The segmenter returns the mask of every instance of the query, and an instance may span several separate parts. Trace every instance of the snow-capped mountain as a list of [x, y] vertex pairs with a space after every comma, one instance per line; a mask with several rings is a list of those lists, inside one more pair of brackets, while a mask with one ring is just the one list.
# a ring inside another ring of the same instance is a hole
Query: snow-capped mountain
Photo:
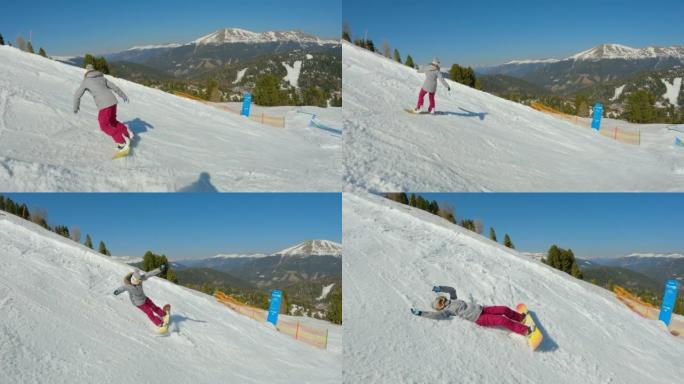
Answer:
[[338, 243], [326, 240], [308, 240], [294, 246], [287, 248], [275, 253], [274, 255], [287, 256], [331, 256], [342, 257], [342, 246]]
[[222, 254], [209, 258], [197, 260], [184, 260], [180, 261], [185, 268], [208, 268], [227, 273], [240, 278], [260, 287], [269, 287], [273, 285], [279, 285], [318, 280], [333, 277], [341, 277], [341, 245], [335, 242], [324, 240], [308, 240], [269, 255], [263, 254]]
[[516, 77], [555, 93], [567, 94], [590, 87], [620, 80], [625, 80], [638, 74], [653, 71], [659, 71], [684, 66], [684, 46], [676, 45], [668, 47], [655, 47], [635, 48], [618, 44], [601, 44], [562, 59], [527, 60], [518, 60], [500, 65], [476, 68], [477, 72], [482, 75], [504, 75]]
[[314, 35], [308, 34], [298, 30], [288, 31], [272, 31], [259, 33], [237, 28], [224, 28], [201, 37], [188, 44], [205, 45], [236, 44], [235, 43], [253, 44], [279, 42], [295, 42], [301, 44], [322, 44], [340, 45], [340, 41], [330, 40], [324, 40]]
[[260, 258], [269, 256], [268, 254], [258, 253], [242, 254], [236, 253], [232, 253], [230, 254], [219, 254], [212, 257], [210, 258], [213, 259], [226, 259], [247, 258]]
[[651, 253], [645, 252], [643, 253], [633, 253], [627, 256], [615, 258], [592, 259], [594, 262], [602, 265], [623, 268], [640, 273], [654, 280], [660, 284], [664, 283], [667, 279], [678, 279], [684, 282], [684, 254], [674, 252], [670, 253]]
[[670, 47], [656, 47], [634, 48], [628, 46], [617, 44], [602, 44], [568, 57], [564, 60], [570, 60], [583, 61], [581, 60], [594, 61], [612, 59], [637, 60], [657, 58], [671, 58], [684, 59], [684, 46], [675, 45]]
[[625, 257], [647, 258], [673, 258], [675, 259], [684, 258], [684, 254], [678, 253], [633, 253]]

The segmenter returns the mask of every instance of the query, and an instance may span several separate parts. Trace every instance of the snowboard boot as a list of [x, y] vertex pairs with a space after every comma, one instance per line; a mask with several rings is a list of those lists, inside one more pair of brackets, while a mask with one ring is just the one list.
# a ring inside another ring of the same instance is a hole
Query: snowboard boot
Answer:
[[419, 107], [415, 107], [417, 108], [414, 108], [413, 112], [417, 114], [420, 114], [421, 112], [421, 108]]
[[435, 115], [435, 110], [434, 109], [428, 112], [430, 113], [428, 114]]
[[119, 152], [127, 150], [129, 148], [131, 141], [126, 135], [123, 135], [124, 143], [117, 143], [117, 149]]
[[132, 142], [135, 136], [135, 134], [127, 127], [126, 126], [127, 134], [127, 135], [131, 142]]

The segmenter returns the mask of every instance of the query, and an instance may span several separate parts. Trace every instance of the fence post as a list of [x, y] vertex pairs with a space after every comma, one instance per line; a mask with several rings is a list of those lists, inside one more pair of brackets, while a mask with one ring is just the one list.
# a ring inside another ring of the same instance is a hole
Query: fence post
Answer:
[[324, 349], [327, 349], [328, 335], [328, 330], [326, 327], [325, 332], [325, 336]]
[[296, 330], [295, 339], [298, 340], [299, 329], [300, 327], [300, 323], [301, 322], [297, 321], [297, 326]]

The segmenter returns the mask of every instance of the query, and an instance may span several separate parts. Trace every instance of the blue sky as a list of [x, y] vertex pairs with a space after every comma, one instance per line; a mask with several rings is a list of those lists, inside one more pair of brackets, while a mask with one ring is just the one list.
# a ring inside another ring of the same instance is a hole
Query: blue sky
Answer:
[[673, 252], [684, 253], [684, 194], [576, 194], [572, 193], [560, 194], [463, 193], [459, 194], [420, 194], [426, 198], [440, 202], [447, 201], [452, 205], [459, 220], [463, 218], [480, 219], [484, 224], [484, 234], [488, 236], [490, 225], [495, 228], [499, 242], [503, 240], [504, 234], [508, 233], [517, 249], [522, 251], [545, 252], [554, 243], [563, 248], [571, 248], [577, 257], [586, 258], [625, 256], [634, 252]]
[[417, 63], [427, 62], [434, 56], [439, 56], [443, 64], [458, 63], [471, 66], [498, 64], [517, 59], [562, 58], [603, 43], [618, 43], [634, 47], [679, 45], [684, 44], [684, 0], [655, 0], [646, 2], [642, 0], [575, 0], [570, 2], [529, 0], [523, 1], [497, 0], [460, 1], [356, 0], [344, 0], [343, 19], [349, 22], [353, 36], [363, 37], [365, 30], [378, 48], [385, 39], [403, 55], [411, 54]]
[[5, 194], [17, 202], [26, 203], [30, 208], [41, 207], [47, 209], [49, 225], [78, 226], [81, 230], [81, 243], [89, 233], [96, 247], [101, 239], [115, 256], [142, 256], [147, 250], [168, 255], [171, 260], [213, 256], [219, 253], [260, 252], [270, 253], [309, 239], [326, 239], [341, 243], [341, 194], [306, 193], [296, 194], [257, 193], [249, 194], [228, 193], [224, 194], [101, 194], [97, 193], [75, 194], [12, 194]]
[[340, 0], [302, 0], [280, 1], [275, 0], [243, 1], [207, 0], [196, 2], [181, 0], [147, 0], [143, 1], [123, 0], [113, 1], [91, 0], [87, 2], [38, 0], [26, 1], [9, 0], [2, 2], [0, 17], [0, 32], [7, 41], [14, 42], [18, 33], [28, 40], [29, 30], [33, 30], [33, 44], [36, 50], [42, 45], [50, 55], [75, 55], [87, 52], [98, 54], [124, 50], [133, 46], [176, 42], [185, 43], [222, 28], [237, 27], [257, 32], [298, 29], [327, 38], [339, 38], [341, 27], [341, 9]]

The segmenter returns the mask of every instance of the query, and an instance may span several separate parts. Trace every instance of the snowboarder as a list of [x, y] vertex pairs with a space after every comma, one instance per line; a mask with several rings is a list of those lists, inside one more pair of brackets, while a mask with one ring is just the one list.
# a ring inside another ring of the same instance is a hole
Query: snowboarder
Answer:
[[132, 304], [137, 307], [146, 314], [151, 321], [159, 328], [163, 327], [164, 323], [164, 318], [168, 313], [154, 304], [151, 299], [146, 296], [143, 290], [142, 282], [152, 277], [157, 275], [165, 270], [167, 266], [163, 265], [152, 271], [142, 273], [138, 270], [127, 274], [123, 280], [123, 285], [114, 291], [114, 295], [118, 295], [126, 291], [128, 292]]
[[86, 71], [81, 85], [74, 95], [74, 114], [78, 113], [80, 108], [80, 100], [85, 91], [89, 91], [94, 100], [99, 112], [98, 119], [101, 130], [106, 134], [112, 137], [116, 144], [118, 152], [126, 152], [130, 149], [129, 146], [134, 136], [133, 132], [116, 119], [117, 107], [117, 100], [114, 94], [115, 92], [124, 102], [128, 103], [128, 99], [121, 89], [114, 84], [108, 81], [101, 72], [94, 69], [93, 65], [89, 64], [85, 67]]
[[524, 336], [531, 334], [535, 329], [534, 325], [530, 327], [520, 323], [525, 319], [525, 314], [519, 313], [505, 306], [483, 306], [473, 303], [469, 303], [457, 299], [456, 291], [454, 288], [446, 286], [434, 286], [432, 290], [437, 293], [447, 293], [449, 297], [441, 295], [437, 296], [433, 303], [433, 308], [438, 312], [431, 312], [423, 311], [411, 308], [411, 312], [415, 315], [437, 320], [444, 320], [454, 316], [460, 317], [466, 320], [474, 322], [481, 326], [488, 327], [503, 326], [514, 332]]
[[435, 95], [437, 87], [437, 80], [439, 79], [442, 84], [450, 92], [450, 87], [444, 79], [440, 69], [440, 63], [439, 59], [435, 57], [430, 65], [426, 69], [421, 68], [417, 70], [420, 73], [425, 73], [426, 78], [420, 90], [416, 108], [414, 109], [414, 113], [420, 113], [423, 105], [423, 101], [426, 94], [429, 94], [429, 103], [428, 113], [435, 114]]

